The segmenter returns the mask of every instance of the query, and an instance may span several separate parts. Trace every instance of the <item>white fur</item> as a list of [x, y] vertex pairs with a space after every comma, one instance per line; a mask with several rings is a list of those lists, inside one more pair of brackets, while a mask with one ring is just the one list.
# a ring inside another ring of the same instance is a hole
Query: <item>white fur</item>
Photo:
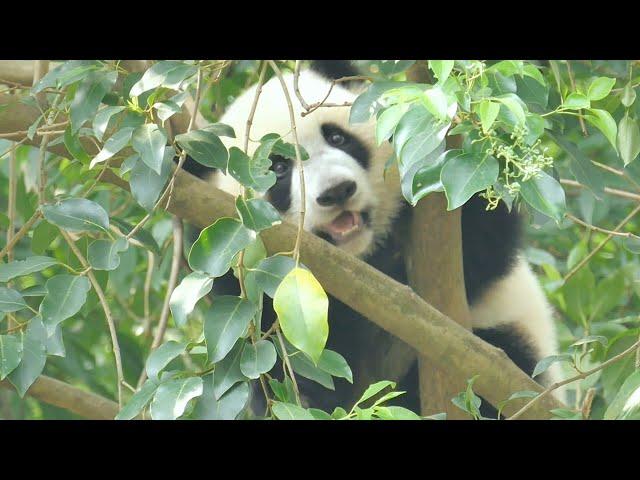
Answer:
[[[354, 180], [358, 189], [345, 208], [356, 211], [371, 207], [371, 227], [339, 246], [345, 250], [356, 255], [368, 254], [374, 247], [374, 241], [383, 239], [400, 207], [401, 196], [397, 168], [390, 168], [384, 176], [384, 167], [392, 152], [390, 145], [376, 146], [373, 120], [368, 123], [349, 125], [349, 106], [320, 108], [302, 118], [303, 108], [295, 95], [292, 74], [283, 75], [291, 98], [294, 111], [298, 140], [311, 157], [303, 163], [306, 192], [305, 205], [305, 229], [310, 231], [335, 219], [343, 211], [336, 207], [322, 207], [316, 201], [317, 197], [327, 189], [345, 180]], [[250, 155], [255, 151], [262, 136], [269, 133], [281, 134], [285, 142], [293, 143], [294, 141], [286, 100], [279, 80], [274, 77], [264, 84], [253, 119], [248, 150]], [[332, 122], [370, 146], [370, 166], [367, 171], [354, 159], [342, 151], [327, 144], [321, 133], [321, 125]], [[234, 127], [236, 139], [222, 138], [228, 148], [234, 146], [243, 148], [246, 131], [246, 123], [254, 100], [257, 86], [253, 86], [243, 93], [219, 121]], [[322, 101], [329, 91], [330, 82], [310, 70], [300, 73], [299, 85], [301, 94], [308, 104]], [[301, 206], [299, 172], [295, 166], [292, 171], [291, 194], [291, 208], [281, 216], [290, 222], [297, 223]], [[235, 195], [239, 193], [240, 187], [234, 178], [217, 173], [211, 180], [217, 187]], [[332, 103], [353, 102], [358, 95], [336, 84], [326, 101]]]
[[[303, 109], [295, 95], [292, 74], [285, 74], [284, 78], [292, 101], [299, 140], [311, 157], [303, 166], [306, 189], [305, 205], [306, 209], [305, 229], [309, 230], [331, 221], [341, 212], [334, 207], [322, 207], [314, 200], [326, 189], [345, 180], [354, 180], [357, 184], [357, 191], [346, 208], [355, 211], [371, 206], [372, 229], [340, 246], [345, 250], [361, 256], [371, 251], [375, 241], [383, 239], [399, 209], [401, 197], [397, 169], [393, 167], [383, 174], [385, 164], [393, 152], [389, 144], [376, 146], [373, 119], [366, 123], [353, 125], [348, 123], [349, 107], [334, 107], [320, 108], [302, 118]], [[539, 359], [557, 352], [555, 329], [551, 309], [539, 284], [525, 260], [520, 258], [515, 268], [506, 276], [494, 284], [471, 308], [474, 329], [511, 325], [526, 338], [531, 339]], [[265, 83], [254, 115], [248, 151], [250, 156], [257, 147], [262, 136], [269, 133], [279, 133], [286, 142], [294, 143], [286, 100], [279, 81], [275, 77]], [[323, 138], [320, 128], [323, 123], [333, 123], [356, 136], [369, 147], [371, 156], [368, 172], [351, 157], [338, 149], [330, 147]], [[246, 131], [246, 124], [256, 91], [255, 84], [238, 98], [220, 121], [234, 127], [236, 139], [222, 138], [228, 148], [232, 146], [243, 148]], [[330, 88], [330, 82], [312, 71], [301, 72], [299, 83], [301, 94], [309, 105], [323, 100]], [[291, 206], [283, 217], [296, 224], [301, 206], [299, 172], [295, 168], [292, 173]], [[332, 103], [352, 102], [358, 95], [336, 84], [326, 101]], [[216, 186], [235, 195], [239, 195], [240, 187], [232, 177], [217, 173], [212, 180]], [[559, 380], [560, 373], [556, 363], [542, 379], [546, 383]], [[558, 397], [564, 399], [563, 392], [558, 392]]]

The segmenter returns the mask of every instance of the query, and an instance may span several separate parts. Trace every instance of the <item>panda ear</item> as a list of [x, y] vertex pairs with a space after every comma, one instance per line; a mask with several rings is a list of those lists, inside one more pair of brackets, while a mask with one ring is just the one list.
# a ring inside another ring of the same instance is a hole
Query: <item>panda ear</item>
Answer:
[[[357, 76], [361, 74], [359, 70], [351, 60], [313, 60], [310, 66], [310, 70], [314, 71], [329, 80], [335, 80], [346, 77]], [[352, 80], [354, 81], [341, 82], [341, 85], [346, 88], [352, 90], [356, 89], [364, 83], [362, 80]]]
[[351, 76], [355, 76], [360, 73], [351, 60], [312, 60], [310, 69], [330, 80], [335, 80], [344, 77]]

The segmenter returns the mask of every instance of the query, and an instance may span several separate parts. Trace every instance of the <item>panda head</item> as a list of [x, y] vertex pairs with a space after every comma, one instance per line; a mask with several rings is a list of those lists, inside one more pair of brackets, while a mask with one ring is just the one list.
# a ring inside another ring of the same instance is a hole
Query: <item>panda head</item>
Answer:
[[[306, 194], [304, 229], [355, 255], [366, 256], [388, 235], [392, 221], [400, 209], [401, 199], [397, 169], [390, 167], [385, 173], [385, 166], [392, 154], [392, 148], [387, 142], [378, 147], [375, 140], [375, 126], [373, 122], [349, 125], [350, 107], [322, 107], [303, 117], [303, 109], [294, 91], [294, 75], [285, 73], [284, 77], [294, 109], [298, 140], [310, 156], [303, 164]], [[257, 148], [259, 139], [270, 132], [280, 134], [285, 142], [294, 143], [287, 103], [279, 80], [274, 77], [264, 84], [253, 119], [249, 144], [249, 155]], [[297, 224], [301, 207], [299, 171], [294, 161], [273, 154], [271, 168], [277, 176], [276, 184], [263, 196], [280, 212], [283, 219]], [[222, 123], [232, 126], [236, 133], [236, 139], [225, 139], [226, 146], [243, 148], [247, 122], [256, 92], [255, 85], [236, 99], [221, 119]], [[312, 70], [300, 72], [299, 90], [306, 103], [311, 104], [322, 101], [328, 94], [332, 82]], [[325, 102], [335, 104], [352, 103], [358, 95], [337, 83]], [[217, 174], [212, 177], [216, 186], [235, 195], [239, 194], [240, 187], [233, 177]]]

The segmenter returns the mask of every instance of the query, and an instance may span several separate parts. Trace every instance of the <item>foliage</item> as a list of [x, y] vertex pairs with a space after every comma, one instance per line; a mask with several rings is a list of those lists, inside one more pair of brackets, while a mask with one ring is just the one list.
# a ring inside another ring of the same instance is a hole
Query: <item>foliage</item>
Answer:
[[[401, 394], [393, 382], [382, 381], [369, 386], [355, 405], [328, 412], [302, 406], [292, 378], [298, 374], [331, 388], [334, 381], [353, 381], [351, 370], [341, 354], [324, 348], [328, 334], [327, 295], [312, 273], [298, 261], [297, 252], [267, 256], [260, 233], [281, 222], [277, 211], [253, 194], [266, 191], [276, 181], [267, 156], [273, 150], [295, 160], [296, 149], [272, 134], [263, 137], [253, 157], [238, 148], [227, 150], [219, 137], [236, 135], [229, 127], [216, 122], [229, 103], [258, 78], [260, 61], [158, 61], [143, 72], [132, 71], [121, 61], [72, 61], [56, 66], [30, 90], [10, 86], [26, 105], [47, 105], [26, 134], [27, 139], [44, 138], [41, 148], [0, 139], [0, 200], [2, 229], [13, 234], [35, 216], [35, 223], [7, 253], [0, 268], [0, 380], [7, 378], [21, 398], [39, 375], [45, 373], [121, 402], [119, 418], [190, 419], [251, 417], [249, 405], [253, 382], [261, 382], [270, 404], [266, 416], [279, 419], [420, 419], [416, 413], [387, 403]], [[636, 92], [639, 80], [635, 61], [431, 61], [427, 62], [432, 81], [423, 84], [406, 80], [413, 61], [358, 61], [372, 81], [351, 107], [350, 121], [355, 124], [375, 117], [377, 143], [391, 141], [405, 199], [413, 205], [432, 192], [444, 192], [451, 211], [480, 191], [490, 210], [502, 202], [527, 214], [531, 244], [526, 252], [558, 314], [563, 353], [538, 363], [536, 375], [560, 361], [569, 377], [591, 369], [595, 373], [570, 384], [571, 409], [554, 412], [557, 418], [638, 418], [639, 354], [615, 357], [637, 342], [640, 334], [640, 237], [637, 218], [626, 218], [640, 200], [640, 133]], [[222, 218], [203, 230], [187, 251], [188, 267], [180, 267], [177, 288], [171, 287], [172, 245], [178, 235], [164, 206], [171, 195], [174, 157], [188, 154], [202, 165], [224, 169], [245, 187], [236, 200], [238, 219]], [[201, 98], [200, 111], [212, 125], [173, 136], [168, 122], [181, 111], [188, 97]], [[11, 418], [68, 418], [68, 413], [26, 397], [22, 403], [7, 402], [1, 414]], [[232, 270], [242, 285], [242, 296], [208, 296], [215, 279]], [[473, 418], [480, 418], [480, 399], [473, 391], [475, 376], [452, 402]], [[263, 293], [273, 298], [280, 324], [266, 333], [261, 323]], [[168, 328], [151, 349], [152, 327], [162, 314], [164, 302], [172, 313]], [[102, 178], [107, 171], [128, 182], [132, 195], [125, 195]], [[535, 398], [535, 392], [515, 392], [498, 407], [501, 411], [510, 401]], [[463, 134], [462, 148], [448, 149], [446, 139]], [[61, 157], [45, 150], [62, 143], [70, 154]], [[587, 410], [583, 402], [592, 387], [596, 396]], [[598, 366], [612, 359], [616, 361], [598, 371]], [[279, 364], [285, 376], [274, 378]], [[120, 355], [122, 370], [113, 360]], [[15, 393], [2, 392], [11, 401]]]

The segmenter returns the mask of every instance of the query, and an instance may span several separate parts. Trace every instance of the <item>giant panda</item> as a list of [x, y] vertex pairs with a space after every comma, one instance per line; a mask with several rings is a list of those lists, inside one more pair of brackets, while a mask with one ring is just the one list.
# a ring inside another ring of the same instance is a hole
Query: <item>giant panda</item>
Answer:
[[[397, 169], [384, 170], [392, 151], [391, 144], [376, 145], [374, 119], [360, 124], [349, 125], [350, 106], [320, 108], [302, 117], [303, 108], [294, 94], [294, 74], [285, 72], [284, 77], [293, 104], [299, 141], [309, 155], [303, 166], [306, 189], [304, 228], [336, 246], [362, 259], [398, 281], [407, 284], [407, 278], [402, 253], [403, 231], [411, 214], [411, 208], [402, 198]], [[475, 195], [461, 208], [464, 278], [474, 333], [504, 351], [524, 371], [531, 375], [537, 362], [542, 358], [557, 353], [557, 343], [552, 310], [535, 276], [523, 256], [521, 244], [521, 220], [516, 210], [509, 211], [502, 202], [495, 210], [486, 211], [486, 200]], [[342, 354], [354, 370], [354, 379], [358, 375], [356, 358], [362, 358], [368, 347], [365, 339], [378, 338], [370, 332], [379, 328], [338, 300], [330, 296], [328, 348]], [[294, 143], [287, 104], [279, 79], [273, 77], [264, 84], [253, 119], [248, 153], [252, 155], [262, 135], [278, 132], [286, 142]], [[301, 204], [299, 176], [294, 161], [273, 154], [271, 168], [277, 176], [276, 184], [263, 196], [280, 212], [282, 219], [297, 224]], [[299, 74], [299, 90], [308, 105], [324, 100], [334, 79], [357, 74], [349, 61], [319, 61]], [[335, 392], [299, 377], [299, 387], [306, 404], [329, 411], [337, 406], [345, 406], [358, 395], [346, 381], [336, 379]], [[234, 128], [237, 138], [223, 138], [226, 147], [243, 147], [248, 117], [255, 97], [257, 84], [240, 94], [219, 121]], [[240, 185], [231, 177], [205, 167], [188, 158], [183, 168], [235, 196], [240, 193]], [[407, 392], [400, 404], [419, 412], [417, 367], [413, 367], [399, 386]], [[357, 96], [360, 85], [336, 83], [326, 101], [335, 104], [352, 103]], [[220, 294], [239, 294], [238, 281], [229, 275], [214, 285]], [[267, 328], [276, 319], [269, 298], [265, 296], [263, 328]], [[554, 364], [540, 379], [545, 385], [559, 380], [559, 370]], [[485, 406], [484, 412], [491, 414], [494, 410]]]

